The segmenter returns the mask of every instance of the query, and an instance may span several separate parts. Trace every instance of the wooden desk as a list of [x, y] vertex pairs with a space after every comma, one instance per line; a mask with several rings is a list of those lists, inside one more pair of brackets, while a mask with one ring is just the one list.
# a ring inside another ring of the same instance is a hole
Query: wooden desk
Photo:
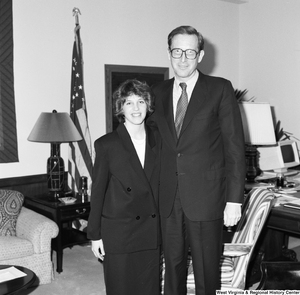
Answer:
[[90, 209], [90, 202], [82, 202], [78, 200], [75, 203], [66, 205], [59, 201], [55, 202], [49, 200], [48, 195], [43, 195], [38, 197], [34, 197], [26, 196], [24, 203], [26, 207], [35, 211], [49, 218], [55, 222], [59, 228], [59, 232], [57, 237], [52, 240], [52, 250], [55, 250], [57, 254], [57, 272], [60, 273], [64, 270], [62, 268], [63, 256], [63, 249], [74, 245], [83, 244], [87, 242], [86, 233], [72, 228], [72, 221], [78, 218], [87, 219], [89, 215]]
[[[300, 210], [286, 207], [280, 205], [272, 208], [269, 216], [266, 222], [266, 225], [261, 235], [258, 247], [262, 248], [258, 251], [264, 251], [265, 260], [270, 260], [275, 259], [282, 255], [282, 249], [287, 248], [288, 244], [288, 236], [295, 236], [300, 238]], [[296, 181], [298, 184], [300, 181], [300, 176], [297, 175], [293, 177], [289, 177], [289, 181]], [[293, 194], [288, 195], [300, 199], [300, 192]], [[248, 190], [252, 188], [250, 183], [248, 189]], [[260, 184], [263, 186], [264, 184]], [[246, 188], [247, 191], [247, 185]]]
[[291, 208], [288, 208], [283, 206], [273, 207], [270, 213], [270, 215], [267, 221], [267, 227], [276, 230], [282, 231], [287, 234], [290, 234], [295, 235], [300, 237], [300, 210]]
[[294, 260], [296, 253], [293, 251], [287, 250], [288, 246], [288, 236], [295, 236], [300, 238], [300, 210], [289, 208], [282, 206], [277, 207], [273, 207], [267, 220], [264, 228], [260, 235], [259, 239], [256, 245], [252, 258], [252, 262], [250, 265], [247, 276], [249, 285], [250, 286], [254, 283], [259, 282], [261, 278], [261, 271], [260, 266], [262, 260], [268, 261]]
[[288, 240], [289, 236], [295, 236], [300, 238], [300, 210], [296, 209], [288, 208], [283, 206], [273, 207], [264, 229], [258, 247], [260, 247], [260, 251], [264, 253], [264, 260], [268, 261], [273, 260], [284, 258], [283, 251], [284, 250], [288, 249]]

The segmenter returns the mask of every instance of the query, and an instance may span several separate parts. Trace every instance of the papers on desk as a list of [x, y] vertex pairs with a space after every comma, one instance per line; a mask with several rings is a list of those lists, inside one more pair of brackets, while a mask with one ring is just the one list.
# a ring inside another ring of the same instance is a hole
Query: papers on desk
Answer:
[[[283, 206], [295, 208], [300, 209], [300, 177], [299, 173], [296, 174], [287, 176], [286, 179], [286, 187], [279, 189], [279, 190], [275, 187], [274, 182], [267, 183], [263, 182], [262, 183], [258, 182], [252, 183], [248, 185], [250, 185], [249, 189], [255, 188], [259, 188], [264, 187], [274, 192], [275, 198], [276, 201], [274, 206]], [[265, 175], [266, 178], [269, 175]], [[247, 188], [247, 183], [245, 187]]]
[[265, 183], [261, 182], [246, 182], [245, 184], [245, 188], [246, 190], [250, 190], [256, 188], [265, 188], [267, 189], [274, 188], [274, 184]]
[[[273, 179], [276, 179], [277, 172], [269, 171], [263, 171], [261, 175], [257, 176], [255, 180], [258, 181]], [[299, 179], [299, 173], [300, 171], [296, 170], [287, 170], [289, 171], [282, 173], [287, 177], [297, 177], [297, 175]]]
[[278, 193], [275, 193], [275, 199], [276, 197], [274, 207], [280, 206], [286, 204], [284, 203], [288, 203], [300, 200], [299, 198], [295, 197], [292, 195], [286, 195]]
[[264, 171], [263, 173], [255, 178], [256, 181], [261, 181], [265, 180], [276, 179], [276, 173]]
[[276, 179], [271, 180], [266, 182], [265, 181], [261, 182], [246, 183], [245, 186], [246, 189], [261, 188], [265, 188], [280, 194], [280, 195], [295, 194], [297, 195], [299, 193], [298, 199], [299, 197], [300, 199], [300, 175], [295, 175], [293, 176], [287, 176], [285, 180], [285, 187], [278, 189], [276, 187]]
[[296, 199], [298, 200], [294, 200], [283, 204], [284, 207], [292, 208], [300, 210], [300, 199]]
[[275, 198], [276, 202], [274, 206], [280, 206], [291, 207], [295, 208], [300, 209], [300, 193], [299, 191], [294, 194], [285, 194], [285, 193], [281, 191], [282, 192], [276, 192], [275, 194]]
[[1, 269], [0, 272], [0, 283], [11, 280], [22, 277], [26, 276], [27, 274], [23, 272], [12, 266], [5, 269]]
[[[300, 191], [300, 179], [299, 175], [295, 175], [297, 176], [290, 176], [286, 177], [287, 184], [285, 188], [282, 189], [283, 193], [287, 193], [287, 194], [291, 193], [295, 193]], [[300, 197], [299, 195], [298, 197]]]

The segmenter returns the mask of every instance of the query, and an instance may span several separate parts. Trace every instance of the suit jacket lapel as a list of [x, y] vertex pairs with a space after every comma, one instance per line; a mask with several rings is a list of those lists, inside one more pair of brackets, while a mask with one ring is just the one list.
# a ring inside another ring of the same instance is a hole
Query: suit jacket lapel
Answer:
[[171, 138], [167, 138], [173, 142], [177, 142], [177, 137], [175, 127], [174, 119], [173, 100], [173, 90], [174, 78], [170, 80], [169, 79], [165, 92], [162, 96], [163, 107], [164, 109], [165, 123], [166, 121], [170, 132], [164, 134], [167, 137], [171, 134]]
[[146, 132], [147, 136], [146, 145], [146, 150], [144, 167], [144, 171], [146, 175], [148, 180], [150, 181], [156, 163], [155, 160], [157, 156], [157, 151], [158, 149], [156, 141], [153, 133], [147, 125], [146, 127]]
[[[190, 99], [186, 114], [182, 125], [181, 134], [185, 131], [190, 122], [199, 111], [201, 107], [206, 101], [208, 99], [207, 92], [207, 87], [204, 79], [204, 75], [199, 71], [199, 76], [194, 88], [192, 95]], [[173, 146], [178, 143], [177, 138], [175, 127], [174, 119], [173, 102], [173, 90], [174, 78], [169, 80], [169, 83], [166, 83], [166, 87], [164, 92], [161, 97], [163, 104], [165, 120], [167, 123], [170, 132], [164, 133], [166, 141], [170, 141], [173, 142]]]

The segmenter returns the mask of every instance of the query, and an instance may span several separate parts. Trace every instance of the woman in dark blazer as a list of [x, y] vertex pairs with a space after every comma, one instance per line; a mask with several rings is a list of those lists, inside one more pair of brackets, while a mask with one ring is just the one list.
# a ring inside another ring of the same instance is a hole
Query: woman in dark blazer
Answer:
[[157, 203], [160, 160], [159, 157], [161, 141], [157, 131], [145, 126], [144, 122], [147, 115], [152, 112], [152, 103], [151, 90], [146, 84], [136, 80], [128, 80], [122, 84], [114, 94], [115, 113], [120, 122], [116, 130], [97, 139], [94, 144], [96, 155], [93, 172], [93, 181], [91, 199], [91, 211], [89, 216], [87, 233], [92, 242], [92, 250], [95, 256], [103, 261], [105, 282], [107, 295], [160, 295], [159, 278], [160, 244], [159, 219]]

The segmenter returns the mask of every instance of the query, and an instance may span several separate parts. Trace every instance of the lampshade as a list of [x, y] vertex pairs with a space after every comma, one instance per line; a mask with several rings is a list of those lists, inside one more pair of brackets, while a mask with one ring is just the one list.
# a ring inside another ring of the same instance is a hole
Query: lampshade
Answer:
[[70, 117], [68, 113], [57, 113], [55, 110], [51, 113], [47, 113], [45, 112], [41, 113], [30, 134], [28, 138], [29, 141], [37, 142], [52, 143], [64, 143], [69, 142], [78, 141], [82, 140], [82, 138], [73, 122]]
[[244, 132], [245, 142], [246, 144], [257, 145], [269, 145], [276, 144], [276, 141], [274, 127], [271, 110], [269, 103], [264, 103], [244, 102], [239, 104], [242, 120]]

